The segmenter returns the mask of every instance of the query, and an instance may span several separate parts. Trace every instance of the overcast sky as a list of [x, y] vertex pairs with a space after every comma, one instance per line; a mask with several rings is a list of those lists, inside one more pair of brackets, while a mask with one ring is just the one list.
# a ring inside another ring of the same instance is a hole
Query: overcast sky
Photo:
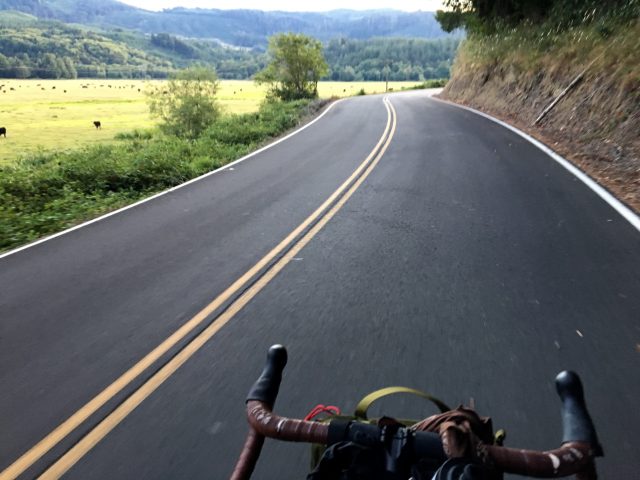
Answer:
[[361, 1], [339, 0], [323, 0], [316, 2], [304, 2], [288, 0], [271, 0], [267, 2], [261, 2], [254, 0], [119, 0], [125, 3], [149, 10], [159, 10], [178, 6], [206, 8], [229, 9], [249, 9], [295, 11], [324, 11], [341, 8], [359, 10], [367, 9], [390, 8], [407, 11], [434, 11], [442, 7], [442, 0], [373, 0]]

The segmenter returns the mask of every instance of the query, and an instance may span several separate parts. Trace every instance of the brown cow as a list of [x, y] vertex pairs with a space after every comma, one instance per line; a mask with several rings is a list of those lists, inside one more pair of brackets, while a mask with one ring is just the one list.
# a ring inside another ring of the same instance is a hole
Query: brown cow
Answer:
[[94, 121], [93, 123], [96, 129], [101, 129], [101, 122], [99, 121]]
[[7, 133], [6, 127], [0, 127], [0, 136], [4, 136], [6, 139], [6, 131]]

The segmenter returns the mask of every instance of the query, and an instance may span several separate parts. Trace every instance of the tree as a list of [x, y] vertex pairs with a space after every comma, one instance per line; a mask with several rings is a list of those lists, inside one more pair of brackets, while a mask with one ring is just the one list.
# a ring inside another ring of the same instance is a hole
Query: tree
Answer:
[[259, 84], [269, 84], [269, 92], [271, 96], [286, 100], [292, 100], [304, 98], [314, 98], [318, 97], [317, 83], [329, 70], [322, 51], [322, 44], [317, 40], [302, 34], [288, 33], [280, 33], [269, 38], [268, 54], [271, 58], [267, 66], [253, 78]]
[[78, 76], [77, 71], [74, 64], [73, 63], [72, 59], [68, 57], [64, 57], [64, 62], [66, 69], [68, 75], [67, 78], [75, 79]]
[[0, 77], [2, 78], [8, 78], [11, 72], [10, 63], [7, 57], [0, 53]]
[[58, 63], [55, 56], [51, 53], [45, 53], [42, 57], [39, 63], [39, 66], [37, 74], [41, 77], [39, 78], [52, 79], [60, 78], [62, 72], [60, 72]]
[[56, 78], [69, 78], [69, 73], [63, 59], [59, 57], [57, 57], [55, 61], [56, 64], [57, 76]]
[[[503, 26], [512, 27], [517, 25], [524, 21], [531, 23], [540, 23], [552, 18], [557, 24], [567, 26], [575, 22], [584, 23], [588, 17], [595, 18], [596, 11], [600, 15], [610, 11], [618, 10], [625, 5], [638, 4], [637, 0], [608, 0], [604, 2], [600, 0], [444, 0], [443, 5], [447, 10], [439, 10], [436, 14], [436, 18], [444, 30], [448, 32], [460, 27], [465, 28], [468, 32], [482, 34], [491, 33]], [[632, 16], [637, 14], [638, 10], [632, 8], [626, 11]]]
[[219, 115], [220, 110], [215, 98], [218, 88], [218, 81], [216, 71], [199, 65], [178, 72], [171, 77], [169, 81], [152, 87], [145, 92], [147, 96], [151, 114], [159, 118], [164, 122], [159, 126], [166, 133], [186, 138], [196, 138], [213, 123]]
[[29, 78], [31, 74], [31, 70], [26, 66], [22, 60], [16, 59], [13, 68], [13, 77], [15, 78], [22, 79]]
[[[447, 8], [446, 12], [441, 10], [436, 13], [436, 18], [444, 30], [448, 32], [463, 26], [472, 32], [483, 32], [492, 31], [498, 24], [516, 25], [525, 18], [534, 21], [544, 19], [550, 12], [554, 4], [560, 0], [444, 0], [443, 5]], [[579, 4], [593, 0], [578, 0]]]

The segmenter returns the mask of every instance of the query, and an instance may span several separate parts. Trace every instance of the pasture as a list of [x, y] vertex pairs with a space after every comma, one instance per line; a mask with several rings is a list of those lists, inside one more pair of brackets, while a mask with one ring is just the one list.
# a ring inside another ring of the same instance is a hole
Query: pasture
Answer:
[[[0, 163], [10, 162], [25, 154], [40, 150], [68, 149], [94, 143], [112, 142], [116, 134], [136, 129], [153, 127], [155, 122], [149, 115], [144, 93], [147, 84], [154, 81], [93, 79], [61, 80], [28, 80], [0, 79], [0, 127], [7, 127], [7, 138], [0, 137]], [[243, 81], [225, 80], [220, 82], [220, 89], [217, 97], [226, 113], [244, 113], [257, 110], [265, 95], [265, 89], [248, 80]], [[354, 95], [363, 88], [367, 94], [384, 92], [385, 82], [320, 82], [319, 91], [321, 97], [340, 97]], [[389, 82], [389, 87], [397, 90], [415, 85], [419, 82]], [[101, 129], [95, 129], [93, 121], [101, 121]]]

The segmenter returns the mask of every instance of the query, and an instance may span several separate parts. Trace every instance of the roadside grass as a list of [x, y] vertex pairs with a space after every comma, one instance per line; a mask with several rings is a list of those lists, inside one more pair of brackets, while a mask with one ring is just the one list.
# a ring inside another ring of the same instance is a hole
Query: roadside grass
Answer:
[[[126, 205], [220, 167], [254, 150], [271, 139], [294, 127], [325, 104], [327, 100], [265, 103], [265, 91], [250, 81], [222, 81], [218, 98], [225, 112], [217, 122], [196, 140], [187, 140], [161, 134], [149, 116], [144, 94], [145, 82], [126, 80], [19, 80], [0, 80], [0, 126], [7, 126], [7, 138], [0, 138], [0, 251], [16, 247]], [[327, 82], [319, 85], [320, 95], [325, 98], [351, 96], [366, 88], [366, 93], [385, 92], [385, 82]], [[389, 83], [389, 89], [399, 90], [414, 86], [415, 82]], [[93, 120], [99, 120], [103, 128], [95, 129]]]
[[264, 103], [257, 112], [225, 115], [199, 138], [191, 141], [143, 130], [121, 135], [123, 139], [106, 144], [90, 145], [72, 150], [35, 153], [0, 168], [0, 251], [12, 248], [63, 229], [100, 214], [120, 207], [215, 169], [252, 151], [270, 139], [296, 126], [301, 120], [321, 107], [324, 102], [297, 101], [286, 103]]
[[517, 28], [502, 30], [490, 36], [475, 36], [462, 43], [455, 62], [460, 65], [473, 65], [477, 67], [498, 64], [510, 65], [515, 69], [522, 71], [532, 71], [549, 70], [553, 73], [560, 71], [568, 65], [587, 65], [593, 61], [594, 70], [609, 72], [635, 88], [639, 87], [640, 65], [637, 61], [639, 48], [640, 28], [640, 20], [636, 19], [622, 24], [615, 18], [603, 18], [597, 21], [561, 29], [551, 22], [541, 25], [522, 25]]
[[[384, 81], [368, 82], [319, 82], [318, 87], [319, 96], [322, 98], [341, 97], [353, 96], [358, 94], [360, 90], [364, 90], [368, 94], [384, 93], [386, 85]], [[414, 86], [421, 83], [420, 81], [405, 81], [401, 82], [388, 82], [389, 91], [400, 91]]]
[[431, 79], [423, 82], [419, 84], [405, 88], [411, 90], [428, 89], [437, 88], [441, 88], [445, 86], [447, 82], [447, 79]]
[[[9, 163], [23, 156], [34, 154], [40, 155], [49, 150], [67, 150], [89, 145], [112, 143], [116, 139], [134, 129], [152, 129], [156, 123], [149, 115], [144, 93], [148, 81], [136, 80], [81, 79], [73, 80], [0, 80], [0, 127], [7, 127], [7, 138], [0, 137], [0, 165]], [[257, 111], [266, 94], [265, 89], [248, 80], [225, 80], [220, 82], [220, 89], [217, 97], [225, 112], [233, 114]], [[368, 94], [385, 92], [385, 82], [320, 82], [319, 93], [322, 98], [341, 97], [355, 95], [363, 88]], [[396, 91], [413, 86], [419, 82], [390, 82], [388, 86]], [[93, 120], [99, 120], [103, 127], [98, 131], [93, 125]]]
[[[616, 130], [637, 114], [640, 101], [640, 18], [622, 21], [614, 15], [564, 29], [560, 29], [552, 23], [537, 25], [527, 24], [487, 36], [473, 36], [463, 41], [460, 47], [452, 69], [453, 79], [449, 84], [456, 89], [458, 80], [466, 75], [484, 76], [483, 82], [498, 80], [512, 85], [512, 91], [526, 90], [530, 96], [535, 91], [548, 92], [549, 98], [530, 99], [530, 103], [537, 99], [541, 105], [546, 105], [562, 91], [579, 72], [587, 71], [582, 87], [592, 82], [594, 89], [584, 101], [574, 107], [583, 109], [581, 114], [593, 119], [602, 114], [602, 108], [588, 110], [587, 106], [599, 101], [609, 111], [613, 111], [605, 125], [591, 126], [592, 131], [583, 133], [583, 140], [601, 138], [609, 143]], [[498, 91], [491, 103], [496, 105], [508, 98]], [[492, 94], [488, 84], [480, 93], [485, 96]], [[471, 88], [466, 92], [473, 95]], [[543, 108], [539, 105], [537, 114]], [[606, 97], [599, 100], [601, 94]]]

